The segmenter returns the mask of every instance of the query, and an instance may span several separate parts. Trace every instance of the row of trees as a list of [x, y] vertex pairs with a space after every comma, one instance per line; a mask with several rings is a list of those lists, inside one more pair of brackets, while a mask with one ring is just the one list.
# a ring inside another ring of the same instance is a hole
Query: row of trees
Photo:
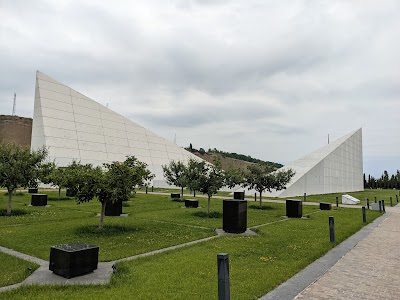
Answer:
[[97, 198], [102, 205], [99, 228], [103, 228], [106, 203], [121, 201], [127, 201], [130, 195], [137, 186], [145, 186], [149, 184], [154, 176], [147, 168], [147, 164], [139, 161], [134, 156], [128, 156], [124, 162], [119, 162], [105, 163], [102, 167], [98, 166], [96, 167], [91, 164], [84, 164], [74, 161], [66, 167], [58, 167], [52, 162], [46, 162], [47, 150], [44, 148], [34, 151], [29, 150], [13, 144], [0, 145], [0, 186], [7, 188], [8, 196], [7, 214], [11, 216], [12, 208], [12, 200], [13, 192], [18, 188], [37, 187], [39, 181], [43, 183], [58, 186], [60, 199], [62, 188], [66, 188], [75, 195], [78, 203], [87, 202]]
[[374, 188], [391, 189], [395, 188], [396, 189], [400, 189], [400, 170], [397, 170], [396, 174], [389, 175], [387, 171], [385, 170], [381, 176], [380, 178], [375, 178], [369, 174], [367, 179], [365, 173], [364, 176], [364, 188]]
[[221, 168], [220, 162], [216, 161], [213, 165], [202, 161], [198, 161], [194, 159], [190, 159], [187, 164], [181, 161], [172, 161], [167, 165], [163, 166], [164, 177], [169, 184], [174, 185], [181, 188], [182, 197], [183, 199], [183, 189], [186, 187], [195, 193], [198, 191], [208, 196], [208, 215], [210, 212], [210, 198], [215, 194], [224, 186], [231, 188], [238, 186], [245, 188], [254, 189], [259, 193], [260, 205], [260, 209], [262, 206], [262, 194], [264, 191], [281, 190], [288, 184], [295, 173], [291, 168], [285, 171], [276, 171], [273, 167], [265, 165], [252, 165], [248, 167], [246, 171], [239, 169], [234, 169], [224, 172]]

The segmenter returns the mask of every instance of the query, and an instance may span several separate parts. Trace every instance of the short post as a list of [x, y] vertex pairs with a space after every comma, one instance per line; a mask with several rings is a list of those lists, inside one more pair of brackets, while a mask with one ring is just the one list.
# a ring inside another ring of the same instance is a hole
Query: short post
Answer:
[[196, 190], [194, 190], [194, 192], [193, 196], [196, 197]]
[[396, 195], [396, 201], [398, 204], [399, 200], [398, 195]]
[[382, 205], [381, 201], [377, 202], [379, 203], [379, 212], [382, 212]]
[[377, 197], [375, 195], [374, 200], [376, 204], [377, 202]]
[[370, 208], [369, 199], [367, 197], [367, 208], [369, 211]]
[[382, 202], [382, 208], [383, 212], [387, 212], [385, 210], [385, 204], [383, 199]]
[[146, 185], [146, 190], [145, 188], [146, 191], [146, 195], [148, 192], [148, 187]]
[[154, 187], [153, 185], [151, 191], [154, 192]]
[[229, 271], [229, 258], [227, 253], [221, 253], [217, 255], [218, 277], [218, 299], [221, 300], [229, 300], [230, 298], [230, 292]]
[[330, 238], [330, 242], [334, 244], [336, 243], [335, 237], [334, 222], [334, 218], [333, 216], [329, 216], [329, 226]]
[[339, 207], [339, 199], [337, 195], [336, 198], [336, 207]]
[[306, 193], [304, 193], [304, 202], [306, 202]]
[[392, 197], [390, 197], [390, 206], [393, 207]]
[[366, 223], [367, 222], [366, 215], [366, 209], [364, 205], [362, 208], [362, 214], [363, 222]]
[[254, 201], [257, 201], [257, 194], [255, 192], [254, 197]]

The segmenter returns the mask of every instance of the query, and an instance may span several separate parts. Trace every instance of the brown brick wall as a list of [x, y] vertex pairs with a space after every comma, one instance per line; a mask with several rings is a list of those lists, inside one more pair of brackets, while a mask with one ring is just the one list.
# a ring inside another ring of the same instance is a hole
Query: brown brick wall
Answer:
[[32, 122], [32, 118], [27, 118], [16, 116], [4, 115], [0, 115], [0, 144], [5, 143], [13, 143], [18, 144], [25, 147], [30, 148], [31, 144]]

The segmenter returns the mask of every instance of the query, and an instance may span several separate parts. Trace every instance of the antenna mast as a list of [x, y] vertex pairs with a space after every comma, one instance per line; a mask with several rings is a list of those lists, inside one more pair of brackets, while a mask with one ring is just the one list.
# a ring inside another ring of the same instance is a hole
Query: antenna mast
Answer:
[[12, 112], [12, 116], [15, 116], [16, 108], [16, 93], [14, 93], [13, 106]]
[[329, 140], [329, 133], [328, 136], [328, 145], [330, 141]]

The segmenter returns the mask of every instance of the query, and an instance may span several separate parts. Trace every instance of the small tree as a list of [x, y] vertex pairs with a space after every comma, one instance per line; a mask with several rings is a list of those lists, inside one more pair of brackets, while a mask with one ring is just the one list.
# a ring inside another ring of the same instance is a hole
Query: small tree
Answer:
[[181, 161], [176, 161], [172, 160], [168, 165], [164, 165], [162, 166], [165, 179], [168, 184], [178, 186], [176, 187], [181, 187], [181, 194], [183, 199], [183, 190], [187, 185], [187, 166]]
[[60, 201], [61, 197], [61, 189], [66, 187], [67, 185], [66, 167], [55, 167], [54, 165], [54, 167], [51, 171], [45, 178], [40, 180], [44, 183], [51, 184], [58, 187], [58, 198]]
[[208, 196], [208, 205], [207, 214], [210, 215], [210, 200], [213, 194], [216, 194], [220, 188], [222, 188], [224, 184], [224, 174], [221, 168], [220, 162], [215, 165], [205, 164], [203, 172], [199, 177], [199, 191]]
[[289, 183], [291, 179], [296, 173], [291, 169], [284, 171], [274, 171], [271, 167], [264, 165], [251, 165], [247, 167], [248, 171], [245, 173], [243, 186], [258, 191], [260, 196], [260, 208], [262, 208], [262, 194], [266, 189], [269, 193], [274, 189], [279, 191], [286, 188], [285, 186]]
[[150, 171], [147, 170], [147, 164], [139, 161], [133, 156], [129, 156], [124, 162], [113, 162], [109, 164], [103, 164], [105, 170], [98, 167], [95, 168], [91, 165], [86, 165], [82, 168], [78, 168], [76, 172], [81, 182], [77, 188], [78, 203], [87, 202], [97, 197], [102, 206], [99, 225], [99, 228], [102, 228], [104, 224], [105, 208], [107, 203], [110, 203], [129, 200], [129, 197], [135, 187], [143, 185], [146, 180], [151, 180], [153, 176]]
[[188, 188], [194, 192], [194, 198], [196, 195], [196, 191], [198, 191], [200, 187], [200, 175], [204, 173], [205, 171], [205, 161], [203, 160], [200, 161], [192, 158], [190, 158], [188, 162], [186, 173], [187, 184]]
[[38, 150], [32, 152], [28, 149], [22, 148], [21, 146], [14, 144], [2, 144], [0, 147], [0, 186], [7, 188], [8, 194], [8, 198], [7, 215], [11, 215], [12, 209], [12, 193], [19, 187], [27, 187], [37, 181], [40, 168], [47, 156], [47, 151], [44, 147]]

